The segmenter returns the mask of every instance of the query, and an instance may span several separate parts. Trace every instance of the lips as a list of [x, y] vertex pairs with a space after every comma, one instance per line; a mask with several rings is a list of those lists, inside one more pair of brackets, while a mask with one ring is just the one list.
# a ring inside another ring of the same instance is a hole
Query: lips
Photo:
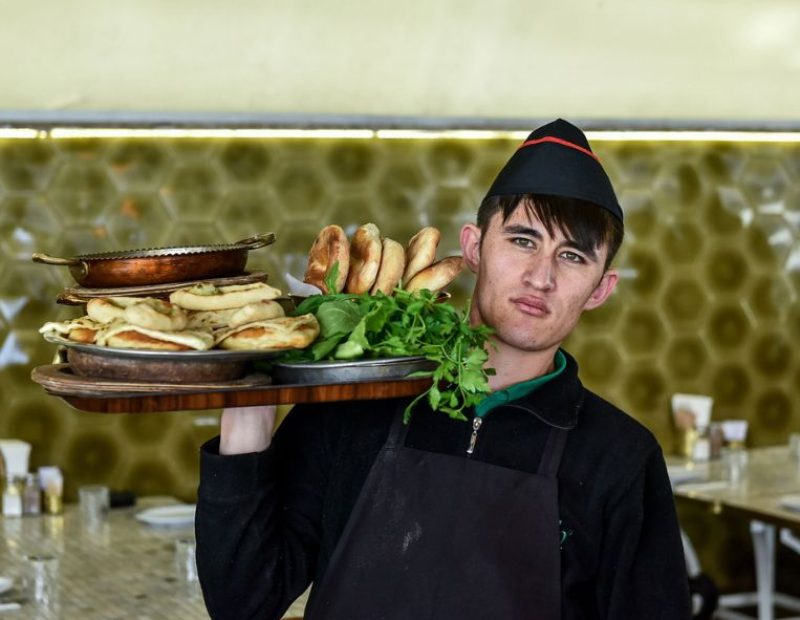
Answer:
[[526, 297], [518, 297], [511, 299], [512, 303], [516, 305], [519, 310], [526, 314], [537, 317], [542, 317], [548, 315], [550, 312], [548, 305], [542, 300], [538, 298]]

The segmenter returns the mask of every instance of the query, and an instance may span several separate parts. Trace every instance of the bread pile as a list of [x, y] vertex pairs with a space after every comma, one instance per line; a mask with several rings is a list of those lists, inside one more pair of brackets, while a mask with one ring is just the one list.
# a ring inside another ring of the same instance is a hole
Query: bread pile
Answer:
[[222, 286], [205, 283], [177, 290], [170, 294], [169, 301], [150, 297], [111, 297], [90, 299], [86, 306], [87, 315], [70, 321], [46, 323], [39, 331], [43, 333], [54, 333], [75, 341], [109, 347], [172, 351], [207, 350], [215, 347], [230, 350], [271, 350], [307, 347], [315, 340], [320, 327], [312, 314], [286, 318], [282, 307], [276, 300], [282, 292], [264, 283]]
[[[381, 292], [389, 296], [397, 286], [411, 292], [427, 289], [435, 293], [444, 288], [457, 277], [464, 267], [463, 257], [451, 256], [436, 262], [436, 251], [442, 233], [435, 227], [425, 227], [412, 237], [405, 248], [399, 242], [382, 236], [376, 224], [368, 223], [358, 227], [350, 241], [341, 226], [329, 225], [321, 230], [310, 250], [304, 281], [318, 287], [325, 293], [343, 292], [356, 294]], [[335, 283], [336, 290], [329, 291], [324, 280], [337, 261], [339, 266], [338, 276]]]

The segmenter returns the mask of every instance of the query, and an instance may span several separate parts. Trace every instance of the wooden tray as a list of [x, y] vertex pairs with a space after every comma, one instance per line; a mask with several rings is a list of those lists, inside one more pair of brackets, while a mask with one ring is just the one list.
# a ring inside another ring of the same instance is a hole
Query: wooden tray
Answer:
[[250, 406], [381, 399], [415, 396], [425, 391], [431, 384], [431, 378], [384, 380], [341, 384], [272, 385], [266, 375], [251, 375], [232, 382], [187, 385], [135, 383], [74, 376], [67, 364], [52, 364], [33, 368], [31, 379], [42, 386], [49, 394], [61, 397], [74, 408], [85, 411], [103, 413], [137, 413], [213, 409]]

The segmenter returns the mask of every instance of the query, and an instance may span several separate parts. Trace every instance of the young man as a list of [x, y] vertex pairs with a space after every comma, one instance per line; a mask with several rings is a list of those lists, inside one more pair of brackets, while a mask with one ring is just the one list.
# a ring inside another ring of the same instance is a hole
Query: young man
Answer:
[[533, 132], [504, 167], [480, 207], [477, 224], [463, 227], [460, 240], [467, 265], [477, 275], [470, 320], [495, 328], [488, 366], [497, 370], [490, 380], [493, 393], [474, 410], [469, 425], [419, 406], [407, 428], [400, 421], [405, 402], [383, 401], [295, 407], [271, 441], [275, 410], [263, 407], [223, 412], [221, 439], [203, 447], [197, 516], [198, 564], [206, 602], [213, 618], [276, 618], [313, 581], [306, 619], [379, 619], [684, 619], [690, 616], [687, 578], [671, 491], [661, 451], [652, 435], [637, 422], [580, 385], [575, 361], [559, 347], [585, 311], [601, 306], [614, 289], [618, 274], [608, 266], [622, 239], [622, 212], [605, 173], [580, 129], [560, 119]]

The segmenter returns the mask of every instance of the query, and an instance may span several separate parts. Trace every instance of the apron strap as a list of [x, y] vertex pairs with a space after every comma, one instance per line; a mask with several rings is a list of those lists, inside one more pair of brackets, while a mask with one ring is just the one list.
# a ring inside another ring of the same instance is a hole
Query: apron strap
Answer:
[[406, 436], [410, 425], [410, 420], [408, 425], [404, 424], [403, 421], [405, 406], [405, 400], [398, 405], [398, 406], [393, 418], [386, 441], [384, 445], [388, 448], [393, 448], [402, 447], [405, 443]]
[[550, 478], [555, 478], [559, 469], [567, 437], [568, 431], [564, 429], [556, 428], [551, 428], [549, 432], [548, 437], [539, 466], [537, 474]]

